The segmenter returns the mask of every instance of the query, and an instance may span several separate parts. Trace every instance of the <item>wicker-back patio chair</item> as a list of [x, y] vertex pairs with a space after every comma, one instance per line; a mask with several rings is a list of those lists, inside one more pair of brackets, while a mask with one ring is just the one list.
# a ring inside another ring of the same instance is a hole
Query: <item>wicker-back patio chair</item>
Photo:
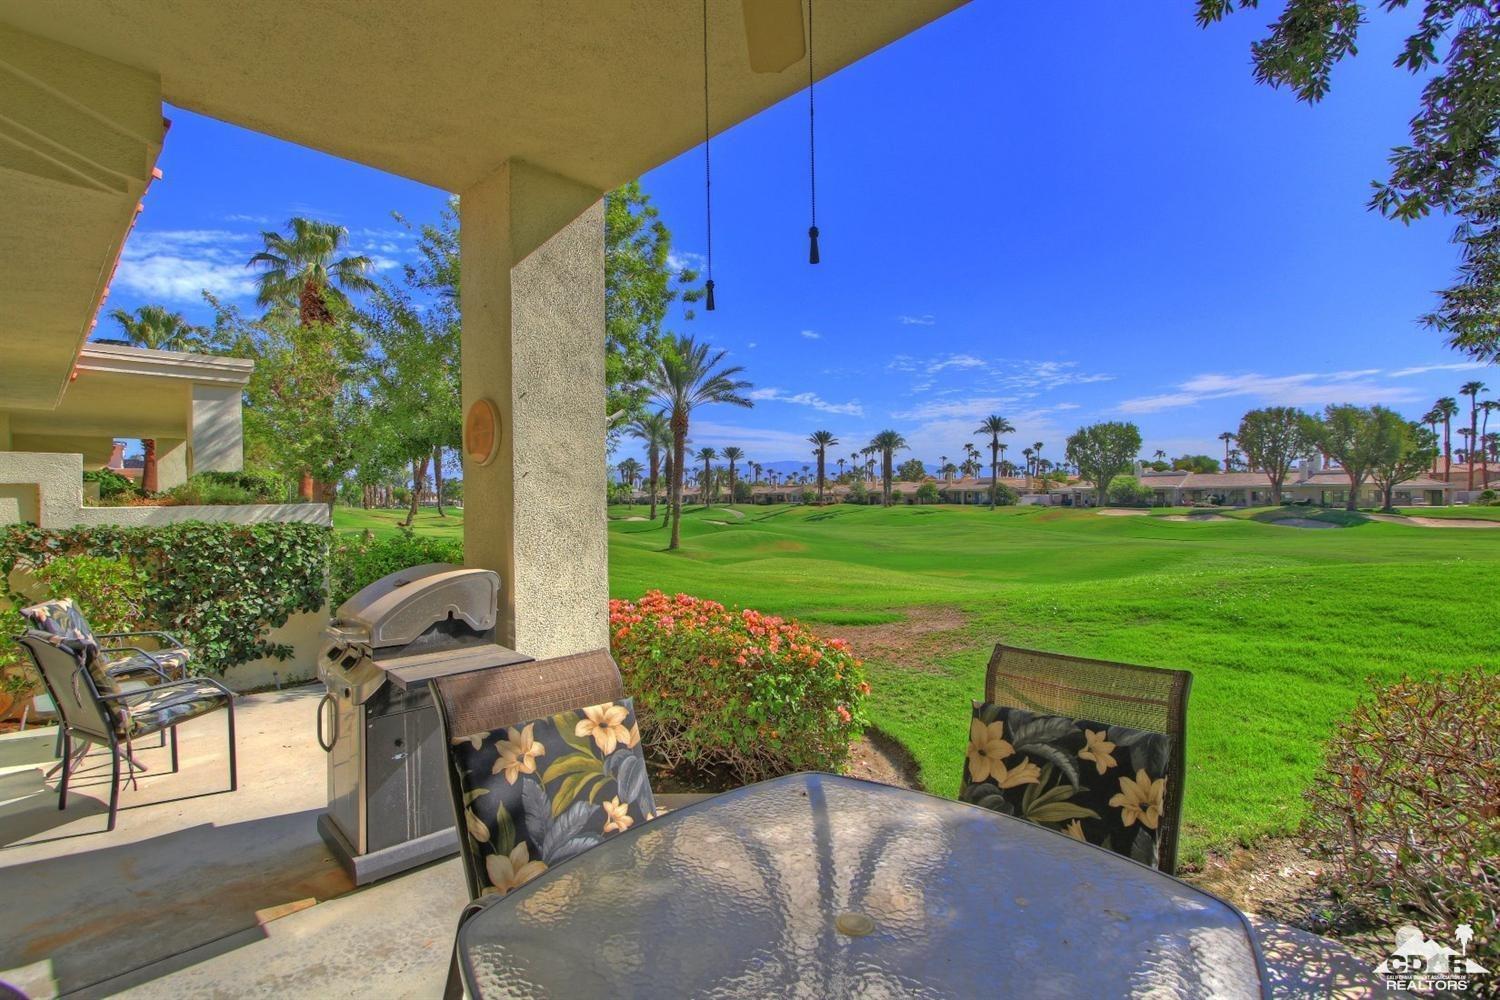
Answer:
[[987, 669], [985, 695], [988, 702], [1046, 715], [1061, 716], [1162, 734], [1168, 738], [1167, 780], [1158, 837], [1158, 867], [1169, 874], [1175, 871], [1179, 838], [1186, 760], [1186, 712], [1192, 677], [1188, 672], [1084, 658], [997, 644]]
[[66, 808], [69, 780], [90, 744], [109, 749], [112, 771], [107, 830], [115, 829], [122, 757], [133, 771], [143, 770], [130, 752], [134, 739], [166, 731], [170, 739], [172, 772], [178, 770], [177, 725], [223, 707], [227, 710], [230, 792], [238, 788], [232, 692], [219, 682], [206, 678], [167, 679], [158, 667], [147, 671], [164, 678], [153, 687], [112, 674], [96, 640], [70, 601], [50, 601], [20, 610], [31, 627], [16, 640], [28, 652], [57, 709], [62, 740], [59, 810]]
[[465, 876], [471, 899], [479, 899], [486, 885], [485, 870], [466, 831], [466, 805], [455, 746], [476, 737], [491, 734], [496, 730], [571, 710], [620, 700], [625, 696], [620, 671], [607, 650], [601, 650], [438, 678], [431, 681], [448, 751], [448, 773]]

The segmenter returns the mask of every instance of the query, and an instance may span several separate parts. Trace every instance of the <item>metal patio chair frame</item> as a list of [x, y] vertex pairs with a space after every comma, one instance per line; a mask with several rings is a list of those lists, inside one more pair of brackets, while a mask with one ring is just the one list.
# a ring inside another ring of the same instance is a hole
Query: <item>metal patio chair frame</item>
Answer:
[[1158, 868], [1169, 875], [1175, 873], [1181, 825], [1187, 743], [1187, 707], [1192, 679], [1191, 672], [1100, 660], [997, 644], [986, 671], [985, 698], [988, 702], [1042, 714], [1070, 717], [1161, 733], [1169, 737], [1168, 779], [1158, 840]]
[[[55, 644], [50, 634], [30, 628], [15, 640], [27, 651], [56, 707], [61, 741], [61, 777], [59, 783], [59, 810], [65, 810], [70, 779], [92, 744], [108, 748], [111, 760], [111, 781], [106, 832], [114, 830], [117, 818], [122, 759], [135, 771], [145, 769], [130, 753], [130, 739], [121, 733], [115, 707], [130, 711], [130, 699], [207, 683], [226, 697], [230, 792], [237, 790], [237, 764], [233, 691], [213, 678], [186, 678], [170, 680], [142, 689], [101, 695], [90, 671], [72, 652]], [[171, 752], [171, 774], [179, 769], [177, 726], [198, 714], [161, 725]], [[80, 741], [76, 754], [73, 741]]]

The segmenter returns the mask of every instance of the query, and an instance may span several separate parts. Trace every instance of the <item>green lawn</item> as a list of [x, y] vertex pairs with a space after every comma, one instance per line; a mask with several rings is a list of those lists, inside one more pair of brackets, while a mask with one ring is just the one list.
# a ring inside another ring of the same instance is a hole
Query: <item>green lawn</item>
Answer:
[[[962, 610], [969, 623], [933, 662], [870, 663], [872, 720], [913, 750], [929, 790], [957, 794], [971, 698], [981, 696], [988, 648], [995, 640], [1194, 671], [1186, 810], [1188, 859], [1212, 848], [1293, 829], [1303, 812], [1300, 793], [1319, 764], [1319, 746], [1333, 722], [1350, 707], [1368, 675], [1382, 678], [1500, 661], [1500, 646], [1473, 596], [1492, 593], [1500, 560], [1500, 535], [1368, 522], [1337, 529], [1313, 530], [1262, 523], [1253, 512], [1226, 511], [1233, 519], [1198, 523], [1044, 508], [963, 509], [950, 507], [877, 508], [739, 507], [745, 517], [730, 524], [720, 508], [685, 515], [683, 550], [669, 555], [659, 523], [611, 520], [611, 593], [630, 597], [656, 586], [799, 617], [826, 634], [839, 635], [840, 626], [894, 620], [915, 605], [948, 605]], [[612, 507], [613, 518], [640, 513]]]
[[[344, 532], [372, 531], [376, 536], [385, 536], [397, 533], [406, 516], [406, 510], [367, 510], [339, 505], [333, 508], [333, 522], [335, 529]], [[445, 516], [439, 516], [435, 508], [425, 507], [420, 508], [413, 527], [420, 533], [439, 537], [461, 539], [463, 532], [463, 509], [444, 507]]]
[[[872, 720], [913, 750], [929, 790], [953, 796], [959, 783], [971, 698], [982, 696], [987, 649], [999, 639], [1053, 650], [1192, 670], [1185, 855], [1294, 829], [1302, 813], [1301, 792], [1319, 764], [1319, 744], [1364, 687], [1364, 679], [1500, 662], [1492, 596], [1500, 554], [1500, 532], [1448, 531], [1355, 519], [1350, 527], [1314, 530], [1264, 523], [1265, 511], [1220, 511], [1230, 519], [1190, 522], [1049, 508], [863, 507], [692, 507], [684, 519], [682, 551], [667, 554], [661, 522], [644, 522], [645, 507], [610, 507], [611, 594], [632, 597], [656, 587], [802, 618], [823, 634], [839, 635], [842, 627], [902, 620], [910, 607], [939, 606], [957, 608], [968, 622], [930, 657], [870, 664]], [[393, 530], [401, 514], [338, 510], [337, 527]], [[425, 512], [418, 525], [456, 532], [461, 521]], [[1343, 514], [1298, 509], [1293, 514], [1345, 521]], [[1486, 508], [1457, 508], [1469, 517]]]

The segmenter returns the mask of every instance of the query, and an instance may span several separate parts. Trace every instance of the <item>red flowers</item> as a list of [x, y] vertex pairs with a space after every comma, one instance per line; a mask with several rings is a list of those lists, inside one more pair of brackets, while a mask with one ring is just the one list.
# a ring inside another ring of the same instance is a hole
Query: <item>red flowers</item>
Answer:
[[691, 596], [650, 591], [636, 601], [614, 600], [610, 605], [612, 648], [624, 674], [627, 690], [634, 694], [647, 752], [661, 763], [727, 770], [744, 782], [801, 769], [838, 770], [846, 759], [849, 741], [863, 728], [862, 702], [869, 690], [860, 663], [844, 640], [819, 638], [794, 621]]

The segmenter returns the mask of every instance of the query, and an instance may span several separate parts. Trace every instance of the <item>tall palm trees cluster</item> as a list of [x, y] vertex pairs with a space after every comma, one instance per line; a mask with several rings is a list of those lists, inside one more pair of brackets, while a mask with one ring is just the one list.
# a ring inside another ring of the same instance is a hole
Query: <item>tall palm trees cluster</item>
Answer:
[[[1463, 441], [1459, 456], [1461, 464], [1467, 465], [1467, 490], [1474, 491], [1476, 466], [1480, 472], [1480, 483], [1487, 488], [1489, 481], [1489, 462], [1500, 462], [1500, 433], [1488, 432], [1488, 423], [1491, 415], [1500, 410], [1500, 400], [1478, 398], [1490, 388], [1480, 380], [1465, 382], [1460, 388], [1458, 395], [1468, 397], [1468, 427], [1459, 426], [1458, 434]], [[1460, 403], [1453, 397], [1444, 395], [1422, 418], [1436, 436], [1438, 424], [1442, 424], [1442, 477], [1451, 483], [1453, 459], [1452, 434], [1454, 419], [1461, 417]], [[1433, 474], [1438, 475], [1438, 463], [1434, 459]]]

